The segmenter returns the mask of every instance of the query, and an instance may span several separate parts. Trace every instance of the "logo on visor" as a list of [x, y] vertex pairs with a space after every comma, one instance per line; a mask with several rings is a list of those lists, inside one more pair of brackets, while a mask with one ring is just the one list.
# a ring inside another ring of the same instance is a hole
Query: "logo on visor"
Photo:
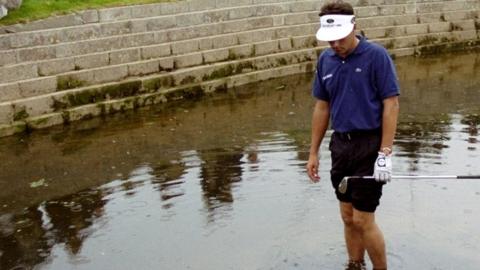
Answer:
[[326, 22], [332, 24], [330, 23], [334, 23], [334, 19], [329, 18], [329, 20], [328, 18]]

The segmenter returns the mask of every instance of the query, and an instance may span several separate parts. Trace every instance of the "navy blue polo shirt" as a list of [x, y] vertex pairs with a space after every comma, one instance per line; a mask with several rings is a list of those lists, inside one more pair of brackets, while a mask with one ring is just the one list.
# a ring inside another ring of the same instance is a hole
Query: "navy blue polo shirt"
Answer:
[[319, 57], [316, 74], [313, 86], [313, 97], [329, 102], [332, 127], [335, 131], [344, 132], [359, 130], [368, 130], [380, 128], [383, 109], [383, 100], [390, 97], [399, 95], [399, 88], [397, 76], [393, 62], [385, 48], [377, 44], [368, 41], [362, 37], [358, 37], [360, 41], [356, 48], [344, 59], [339, 56], [330, 48], [326, 49]]

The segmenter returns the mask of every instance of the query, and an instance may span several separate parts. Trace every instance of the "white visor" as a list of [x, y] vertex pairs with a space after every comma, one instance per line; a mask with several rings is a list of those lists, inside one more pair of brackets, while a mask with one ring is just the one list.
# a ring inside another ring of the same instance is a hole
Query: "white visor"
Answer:
[[353, 31], [355, 23], [355, 15], [325, 15], [320, 17], [320, 28], [316, 34], [316, 38], [321, 41], [332, 41], [339, 40], [347, 36]]

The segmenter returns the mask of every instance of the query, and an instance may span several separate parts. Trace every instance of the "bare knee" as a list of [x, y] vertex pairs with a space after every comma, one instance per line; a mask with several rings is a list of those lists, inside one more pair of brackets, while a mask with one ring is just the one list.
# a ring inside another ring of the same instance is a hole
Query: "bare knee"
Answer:
[[356, 218], [352, 218], [352, 222], [355, 227], [362, 228], [365, 226], [365, 219], [364, 219], [360, 217], [354, 217]]
[[347, 228], [352, 228], [354, 227], [353, 216], [353, 208], [351, 204], [347, 203], [340, 203], [341, 217], [344, 224]]
[[354, 215], [352, 218], [352, 223], [353, 225], [357, 230], [366, 231], [374, 225], [372, 219], [368, 218], [363, 215]]
[[353, 227], [351, 228], [355, 227], [355, 224], [352, 216], [350, 215], [342, 215], [342, 220], [345, 226], [348, 227]]

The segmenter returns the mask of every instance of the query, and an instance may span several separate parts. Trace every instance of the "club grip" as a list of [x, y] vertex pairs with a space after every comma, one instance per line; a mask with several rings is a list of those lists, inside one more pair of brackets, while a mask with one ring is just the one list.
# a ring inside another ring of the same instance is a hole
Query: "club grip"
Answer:
[[480, 179], [480, 175], [460, 175], [462, 176], [457, 176], [457, 179]]

